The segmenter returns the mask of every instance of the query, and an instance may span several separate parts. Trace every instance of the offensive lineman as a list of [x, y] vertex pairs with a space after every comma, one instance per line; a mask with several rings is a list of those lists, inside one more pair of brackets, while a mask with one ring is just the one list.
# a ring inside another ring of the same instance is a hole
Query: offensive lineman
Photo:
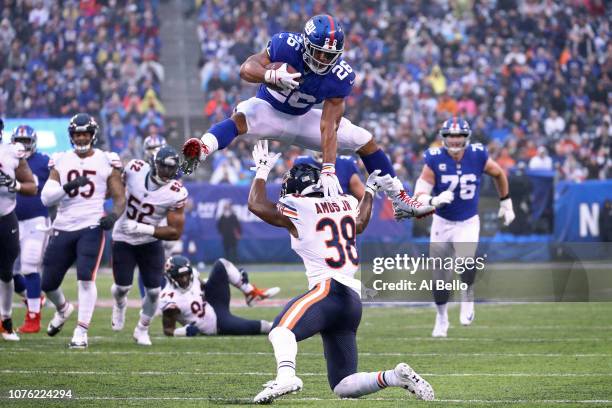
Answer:
[[[165, 266], [165, 274], [169, 282], [164, 288], [160, 297], [160, 310], [162, 310], [164, 334], [168, 336], [185, 337], [191, 337], [199, 334], [208, 335], [252, 335], [269, 333], [272, 323], [264, 320], [248, 320], [231, 314], [229, 307], [230, 301], [230, 283], [244, 294], [247, 305], [251, 306], [253, 302], [263, 300], [272, 297], [280, 291], [278, 287], [259, 289], [250, 283], [246, 271], [239, 269], [231, 262], [222, 258], [216, 261], [206, 282], [200, 281], [198, 273], [191, 265], [188, 259], [180, 255], [174, 255], [167, 260]], [[177, 321], [183, 327], [176, 328]]]
[[[57, 215], [53, 223], [53, 232], [43, 258], [42, 288], [48, 299], [56, 306], [56, 311], [47, 328], [47, 335], [55, 337], [74, 310], [74, 306], [67, 301], [60, 286], [67, 271], [76, 262], [78, 290], [78, 322], [68, 347], [84, 349], [88, 346], [88, 330], [94, 310], [97, 297], [95, 278], [101, 259], [105, 241], [104, 230], [110, 230], [125, 208], [125, 193], [121, 178], [121, 162], [117, 154], [100, 150], [93, 147], [97, 138], [98, 126], [94, 118], [85, 113], [79, 113], [70, 120], [68, 131], [73, 150], [54, 154], [49, 163], [51, 170], [49, 178], [42, 191], [41, 200], [47, 207], [58, 205]], [[104, 215], [104, 202], [108, 192], [113, 201], [113, 210], [108, 214]]]
[[[127, 165], [123, 175], [126, 191], [127, 209], [115, 225], [112, 236], [113, 271], [114, 283], [111, 288], [114, 301], [111, 324], [114, 331], [120, 331], [124, 328], [127, 298], [132, 285], [135, 265], [138, 265], [140, 275], [145, 288], [139, 321], [134, 330], [133, 337], [137, 344], [146, 346], [151, 345], [149, 330], [150, 323], [156, 311], [161, 285], [165, 259], [162, 241], [180, 239], [184, 225], [184, 205], [189, 193], [181, 182], [175, 179], [179, 166], [179, 157], [173, 147], [167, 145], [158, 149], [149, 163], [141, 160], [131, 160]], [[162, 225], [163, 219], [168, 221]]]
[[276, 318], [268, 338], [272, 344], [277, 364], [277, 378], [266, 384], [264, 389], [253, 400], [257, 403], [267, 403], [283, 395], [301, 390], [303, 383], [296, 375], [297, 343], [320, 332], [322, 338], [330, 388], [341, 398], [364, 396], [390, 386], [404, 387], [421, 399], [432, 400], [434, 396], [432, 387], [405, 363], [400, 363], [392, 370], [357, 374], [357, 355], [356, 332], [361, 319], [362, 307], [360, 298], [361, 282], [354, 277], [359, 265], [355, 236], [364, 231], [370, 219], [374, 194], [394, 183], [391, 175], [379, 176], [380, 170], [373, 170], [366, 183], [366, 192], [361, 202], [349, 195], [341, 195], [333, 199], [324, 198], [318, 184], [320, 173], [317, 168], [304, 164], [295, 165], [285, 176], [278, 205], [267, 200], [265, 182], [280, 154], [268, 153], [267, 140], [255, 146], [253, 157], [256, 164], [256, 174], [249, 196], [249, 209], [265, 222], [289, 230], [292, 247], [303, 259], [308, 280], [309, 291], [291, 300]]
[[40, 272], [44, 250], [48, 240], [48, 231], [50, 224], [48, 209], [43, 204], [40, 197], [40, 193], [49, 176], [49, 156], [36, 151], [37, 143], [37, 134], [31, 126], [21, 125], [14, 129], [11, 136], [11, 142], [23, 145], [25, 149], [25, 157], [38, 185], [38, 190], [36, 196], [17, 195], [17, 205], [15, 211], [19, 222], [21, 251], [20, 256], [20, 268], [14, 277], [15, 283], [19, 282], [25, 289], [27, 296], [27, 311], [24, 324], [17, 330], [21, 333], [36, 333], [40, 332], [41, 308], [41, 279]]
[[[330, 15], [317, 15], [308, 20], [302, 33], [281, 32], [274, 35], [264, 50], [247, 58], [240, 68], [240, 77], [248, 82], [261, 84], [256, 96], [238, 104], [231, 118], [215, 124], [199, 139], [193, 138], [186, 141], [183, 147], [184, 162], [183, 169], [188, 174], [196, 168], [199, 162], [215, 151], [226, 147], [240, 134], [257, 138], [278, 140], [322, 152], [323, 156], [320, 185], [325, 196], [335, 197], [342, 192], [335, 168], [337, 151], [358, 152], [369, 174], [376, 169], [381, 170], [382, 176], [388, 174], [395, 180], [386, 191], [393, 204], [395, 218], [423, 217], [433, 212], [433, 208], [422, 204], [409, 197], [398, 178], [388, 157], [376, 143], [370, 132], [353, 124], [343, 116], [345, 108], [345, 98], [351, 93], [355, 78], [354, 70], [341, 56], [344, 49], [344, 32], [338, 21]], [[273, 61], [282, 65], [275, 69], [267, 69]], [[322, 109], [313, 109], [314, 104], [324, 103]], [[297, 72], [288, 72], [288, 65], [292, 66]]]
[[25, 195], [34, 196], [37, 192], [37, 185], [32, 173], [24, 157], [24, 147], [20, 144], [2, 144], [2, 133], [5, 124], [0, 118], [0, 240], [1, 244], [0, 257], [0, 305], [1, 333], [4, 340], [13, 341], [18, 341], [19, 338], [13, 329], [12, 318], [12, 304], [14, 287], [13, 278], [13, 269], [14, 263], [20, 252], [19, 241], [19, 226], [15, 212], [17, 192]]
[[[486, 148], [479, 143], [469, 144], [471, 133], [469, 123], [461, 118], [455, 117], [444, 122], [439, 132], [443, 140], [443, 147], [429, 149], [424, 153], [425, 163], [415, 188], [415, 197], [422, 203], [433, 205], [436, 209], [432, 222], [430, 237], [430, 256], [445, 257], [451, 255], [465, 257], [474, 257], [479, 237], [480, 222], [478, 214], [478, 204], [481, 178], [483, 173], [490, 175], [493, 179], [500, 197], [499, 217], [503, 219], [504, 225], [509, 225], [515, 218], [509, 192], [507, 177], [499, 165], [489, 157]], [[460, 321], [462, 325], [470, 325], [474, 318], [474, 289], [475, 269], [469, 269], [460, 275], [462, 280], [469, 288], [461, 293]], [[447, 303], [451, 293], [447, 290], [433, 290], [437, 311], [432, 337], [447, 337], [448, 324]], [[434, 279], [450, 280], [452, 271], [434, 271]]]

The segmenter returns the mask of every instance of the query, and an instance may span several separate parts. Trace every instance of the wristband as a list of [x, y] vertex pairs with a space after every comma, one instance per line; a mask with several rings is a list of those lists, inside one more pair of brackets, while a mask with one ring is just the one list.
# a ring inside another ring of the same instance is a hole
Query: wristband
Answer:
[[334, 174], [335, 174], [335, 164], [331, 163], [323, 163], [321, 173]]
[[502, 201], [506, 200], [510, 198], [510, 194], [509, 193], [504, 196], [499, 198], [501, 199], [498, 200]]
[[142, 223], [138, 223], [136, 228], [136, 232], [138, 233], [145, 234], [153, 236], [155, 232], [155, 227], [152, 225], [150, 225]]
[[[276, 84], [275, 77], [276, 79], [275, 70], [266, 70], [264, 77], [264, 81], [269, 84]], [[273, 77], [274, 75], [274, 79]]]

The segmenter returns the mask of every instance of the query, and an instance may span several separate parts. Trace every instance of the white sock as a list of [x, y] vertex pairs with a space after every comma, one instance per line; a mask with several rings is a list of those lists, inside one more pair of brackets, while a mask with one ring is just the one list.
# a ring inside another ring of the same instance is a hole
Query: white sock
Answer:
[[201, 141], [207, 146], [209, 150], [209, 154], [210, 154], [218, 150], [218, 143], [217, 139], [213, 134], [209, 133], [206, 133], [201, 137]]
[[28, 311], [32, 313], [38, 313], [40, 312], [41, 304], [40, 297], [36, 297], [38, 298], [29, 298], [27, 299], [27, 303]]
[[365, 372], [355, 373], [344, 378], [341, 382], [337, 384], [333, 391], [340, 397], [345, 398], [354, 398], [373, 393], [390, 386], [400, 386], [400, 383], [393, 369], [384, 371], [374, 372], [365, 373]]
[[94, 310], [97, 297], [97, 289], [95, 281], [79, 281], [77, 282], [78, 286], [78, 326], [86, 330], [87, 330], [91, 321]]
[[229, 281], [232, 285], [240, 290], [245, 294], [250, 293], [253, 289], [253, 285], [249, 283], [243, 283], [242, 278], [242, 274], [238, 268], [231, 262], [223, 258], [220, 258], [219, 261], [224, 265]]
[[11, 278], [9, 282], [6, 282], [0, 279], [0, 314], [2, 319], [10, 318], [12, 313], [12, 307], [14, 287], [13, 279]]
[[159, 294], [161, 289], [159, 288], [145, 288], [145, 295], [143, 299], [142, 309], [140, 315], [140, 323], [142, 327], [148, 327], [151, 321], [154, 316], [157, 309]]
[[138, 328], [142, 330], [146, 330], [148, 331], [152, 318], [152, 317], [145, 315], [141, 309], [138, 325]]
[[268, 337], [273, 347], [277, 365], [277, 379], [284, 376], [295, 376], [296, 369], [297, 342], [293, 333], [288, 329], [284, 327], [276, 327], [270, 332]]
[[56, 308], [58, 312], [63, 312], [68, 304], [66, 299], [61, 288], [46, 292], [46, 297], [53, 303]]
[[260, 321], [261, 325], [260, 333], [265, 334], [269, 334], [272, 327], [272, 322], [262, 320]]
[[124, 308], [127, 303], [127, 297], [130, 290], [132, 286], [124, 286], [113, 284], [111, 287], [111, 293], [116, 303], [119, 308]]
[[447, 303], [440, 305], [436, 304], [437, 312], [438, 316], [442, 317], [440, 318], [448, 319], [447, 307]]

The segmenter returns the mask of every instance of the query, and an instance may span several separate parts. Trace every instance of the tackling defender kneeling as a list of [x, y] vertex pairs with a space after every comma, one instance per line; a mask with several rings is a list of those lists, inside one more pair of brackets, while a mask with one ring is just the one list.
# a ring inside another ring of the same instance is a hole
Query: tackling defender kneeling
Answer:
[[380, 170], [373, 171], [366, 182], [366, 193], [360, 203], [350, 195], [341, 195], [332, 199], [323, 198], [322, 190], [317, 187], [320, 171], [313, 166], [302, 164], [294, 166], [284, 178], [279, 204], [271, 203], [266, 196], [265, 182], [280, 154], [268, 153], [267, 141], [255, 145], [253, 156], [256, 167], [256, 174], [249, 196], [249, 209], [265, 222], [289, 230], [293, 249], [304, 259], [310, 291], [291, 300], [275, 320], [269, 336], [277, 363], [277, 378], [266, 384], [264, 389], [253, 400], [257, 403], [270, 402], [280, 396], [301, 390], [303, 383], [296, 375], [297, 342], [319, 333], [322, 337], [330, 387], [340, 397], [359, 397], [392, 386], [405, 388], [421, 399], [434, 400], [433, 388], [405, 363], [401, 363], [391, 370], [357, 374], [357, 353], [356, 334], [361, 318], [360, 281], [354, 278], [359, 263], [355, 236], [365, 230], [371, 215], [373, 196], [379, 189], [386, 190], [393, 181], [391, 175], [379, 176]]

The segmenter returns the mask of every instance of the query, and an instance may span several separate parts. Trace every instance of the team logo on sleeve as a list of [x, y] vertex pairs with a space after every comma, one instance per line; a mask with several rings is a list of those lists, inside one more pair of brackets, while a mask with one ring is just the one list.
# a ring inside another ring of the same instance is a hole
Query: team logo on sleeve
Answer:
[[447, 170], [446, 163], [441, 163], [438, 165], [438, 169], [443, 172]]

